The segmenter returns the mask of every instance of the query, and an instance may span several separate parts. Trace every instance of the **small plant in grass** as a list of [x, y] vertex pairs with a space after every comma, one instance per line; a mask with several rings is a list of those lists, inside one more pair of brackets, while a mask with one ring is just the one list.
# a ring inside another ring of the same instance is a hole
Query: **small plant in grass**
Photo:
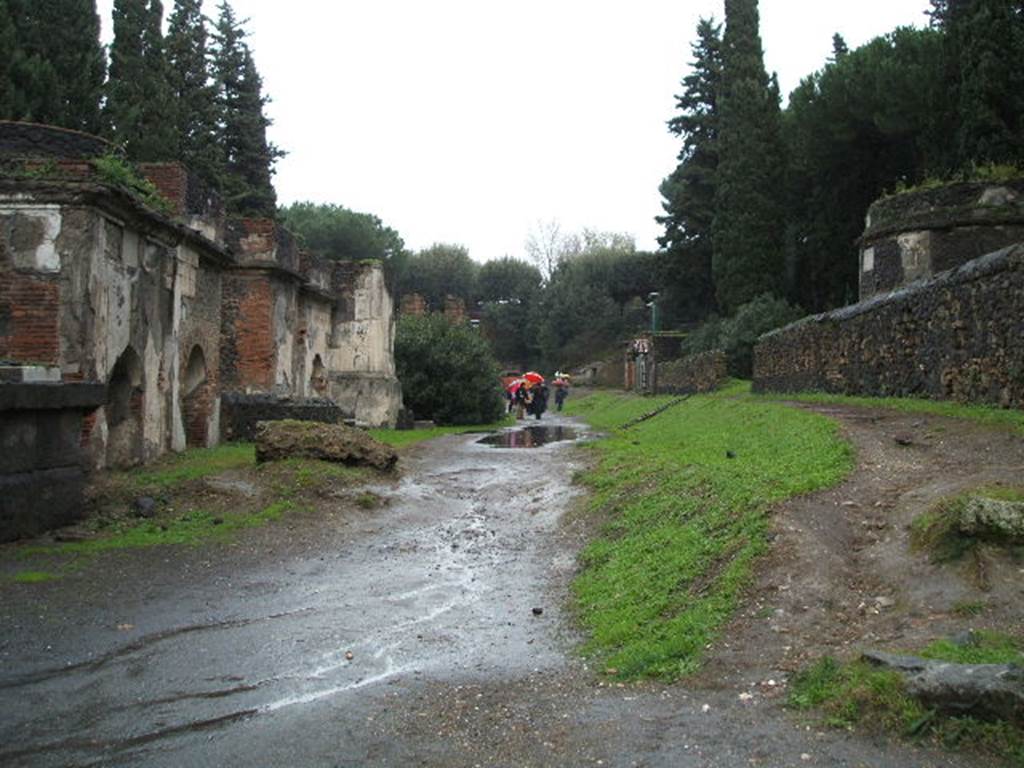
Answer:
[[18, 583], [31, 584], [47, 582], [60, 578], [59, 575], [46, 571], [21, 571], [14, 576], [13, 580]]
[[383, 501], [381, 497], [371, 492], [362, 492], [355, 499], [356, 505], [362, 509], [370, 510], [379, 508], [382, 504]]

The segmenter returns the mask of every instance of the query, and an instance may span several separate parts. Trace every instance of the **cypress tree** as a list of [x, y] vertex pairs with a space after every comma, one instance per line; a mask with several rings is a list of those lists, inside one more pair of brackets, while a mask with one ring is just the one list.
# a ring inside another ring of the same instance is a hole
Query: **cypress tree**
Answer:
[[783, 211], [779, 192], [782, 187], [784, 162], [777, 83], [765, 72], [759, 30], [758, 0], [725, 0], [726, 26], [723, 42], [722, 90], [719, 105], [719, 167], [713, 235], [714, 251], [712, 265], [718, 303], [725, 312], [732, 314], [738, 307], [765, 292], [778, 292], [783, 284]]
[[43, 32], [44, 57], [53, 67], [60, 86], [60, 111], [48, 121], [64, 127], [95, 133], [101, 132], [101, 102], [106, 69], [106, 59], [100, 40], [100, 21], [94, 0], [34, 0], [31, 4], [35, 12], [45, 16], [40, 25]]
[[178, 0], [170, 19], [166, 46], [170, 86], [174, 102], [175, 155], [202, 179], [214, 187], [218, 186], [223, 167], [223, 160], [217, 140], [218, 122], [218, 110], [215, 87], [212, 81], [208, 36], [201, 0]]
[[131, 159], [141, 161], [161, 161], [175, 158], [173, 108], [161, 28], [163, 11], [159, 0], [115, 0], [113, 10], [114, 41], [111, 47], [110, 67], [105, 114], [111, 139], [122, 146]]
[[6, 0], [7, 34], [13, 38], [11, 45], [0, 56], [6, 58], [7, 76], [3, 82], [4, 94], [0, 99], [5, 104], [3, 116], [8, 119], [38, 122], [54, 122], [61, 111], [60, 82], [53, 64], [47, 59], [45, 46], [46, 32], [43, 22], [47, 15], [40, 12], [42, 7], [34, 4], [31, 0]]
[[663, 250], [659, 255], [662, 280], [669, 294], [664, 301], [667, 309], [672, 309], [679, 319], [700, 319], [714, 310], [715, 302], [711, 270], [712, 256], [712, 231], [717, 183], [718, 153], [718, 115], [717, 104], [722, 72], [720, 26], [707, 19], [701, 19], [697, 28], [697, 39], [692, 45], [693, 59], [690, 72], [682, 81], [683, 91], [676, 99], [678, 114], [668, 122], [670, 132], [683, 139], [676, 169], [660, 185], [665, 215], [656, 219], [666, 230], [658, 240]]
[[12, 81], [17, 39], [15, 27], [10, 15], [6, 0], [0, 0], [0, 119], [12, 119], [14, 110], [14, 98]]
[[220, 12], [216, 28], [217, 49], [214, 60], [222, 112], [221, 143], [225, 162], [222, 185], [229, 211], [242, 215], [273, 217], [276, 213], [276, 195], [271, 181], [274, 162], [284, 154], [267, 141], [266, 130], [271, 123], [262, 111], [268, 100], [262, 95], [262, 82], [245, 39], [246, 33], [236, 18], [230, 4], [224, 0], [219, 7]]

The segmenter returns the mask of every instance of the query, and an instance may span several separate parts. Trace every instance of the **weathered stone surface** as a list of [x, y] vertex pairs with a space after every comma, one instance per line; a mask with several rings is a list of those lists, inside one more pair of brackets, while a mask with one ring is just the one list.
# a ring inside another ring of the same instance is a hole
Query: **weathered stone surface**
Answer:
[[999, 719], [1014, 722], [1024, 722], [1024, 668], [1011, 664], [996, 665], [992, 664], [970, 665], [936, 661], [910, 656], [902, 656], [879, 652], [865, 652], [861, 657], [869, 663], [896, 671], [904, 677], [907, 693], [929, 707], [950, 715], [966, 715], [987, 720]]
[[837, 310], [804, 319], [762, 337], [755, 348], [754, 391], [792, 392], [814, 390], [843, 394], [926, 397], [983, 403], [1014, 408], [1024, 407], [1024, 303], [1024, 245], [997, 251], [904, 289]]
[[390, 470], [397, 462], [397, 453], [390, 447], [378, 441], [362, 430], [344, 425], [285, 420], [258, 423], [256, 431], [256, 458], [259, 463], [297, 457], [323, 460], [351, 465], [371, 466], [380, 470]]
[[693, 394], [713, 391], [723, 385], [728, 378], [726, 354], [719, 349], [689, 356], [684, 358], [657, 363], [656, 372], [656, 389], [658, 394]]
[[223, 439], [249, 441], [256, 439], [257, 426], [260, 422], [285, 421], [305, 421], [338, 424], [350, 419], [353, 415], [342, 410], [335, 402], [323, 399], [307, 398], [296, 399], [264, 394], [251, 395], [228, 393], [221, 397], [221, 427]]
[[1017, 502], [978, 497], [967, 500], [959, 520], [959, 527], [962, 532], [970, 535], [982, 537], [994, 537], [1024, 542], [1024, 502]]

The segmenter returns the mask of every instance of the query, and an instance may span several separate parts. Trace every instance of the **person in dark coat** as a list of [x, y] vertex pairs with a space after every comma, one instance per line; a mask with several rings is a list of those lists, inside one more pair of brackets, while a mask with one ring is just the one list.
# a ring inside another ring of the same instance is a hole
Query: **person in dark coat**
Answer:
[[542, 415], [546, 410], [548, 401], [549, 391], [545, 383], [539, 383], [532, 388], [533, 392], [533, 399], [531, 405], [531, 411], [537, 420], [541, 419]]

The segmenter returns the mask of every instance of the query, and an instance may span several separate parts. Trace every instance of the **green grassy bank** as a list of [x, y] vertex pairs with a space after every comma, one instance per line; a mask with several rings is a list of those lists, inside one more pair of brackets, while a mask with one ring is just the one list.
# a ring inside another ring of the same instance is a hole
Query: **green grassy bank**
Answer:
[[743, 588], [749, 583], [753, 564], [766, 547], [770, 508], [777, 502], [838, 483], [853, 467], [852, 449], [838, 437], [837, 425], [824, 417], [744, 395], [744, 384], [711, 395], [694, 397], [626, 430], [620, 427], [674, 399], [667, 397], [646, 398], [603, 392], [573, 399], [566, 409], [609, 436], [593, 445], [599, 459], [582, 480], [592, 490], [588, 512], [604, 519], [601, 535], [582, 553], [583, 570], [573, 585], [579, 618], [590, 634], [583, 651], [597, 658], [611, 674], [624, 678], [647, 677], [675, 678], [697, 670], [705, 648], [733, 612]]

